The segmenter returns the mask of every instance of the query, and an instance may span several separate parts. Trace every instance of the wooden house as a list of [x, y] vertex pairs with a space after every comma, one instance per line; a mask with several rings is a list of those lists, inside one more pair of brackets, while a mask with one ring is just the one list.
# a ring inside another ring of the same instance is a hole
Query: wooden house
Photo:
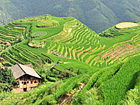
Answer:
[[18, 88], [13, 88], [13, 92], [17, 92], [16, 93], [20, 92], [24, 92], [29, 91], [33, 89], [37, 86], [38, 86], [38, 84], [41, 79], [41, 78], [35, 71], [32, 66], [32, 64], [28, 65], [17, 64], [13, 66], [12, 65], [11, 69], [16, 80], [17, 82], [18, 80]]

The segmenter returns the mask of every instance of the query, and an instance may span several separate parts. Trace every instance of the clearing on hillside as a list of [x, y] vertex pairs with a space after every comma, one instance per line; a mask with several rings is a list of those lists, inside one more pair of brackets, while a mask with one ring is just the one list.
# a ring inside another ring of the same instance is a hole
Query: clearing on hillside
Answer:
[[55, 27], [59, 25], [59, 22], [55, 20], [44, 20], [46, 21], [42, 21], [37, 24], [37, 27], [43, 27], [41, 28], [45, 27], [43, 28], [51, 27]]
[[122, 22], [124, 23], [120, 23], [116, 25], [116, 28], [125, 28], [137, 26], [139, 25], [137, 23], [127, 22]]

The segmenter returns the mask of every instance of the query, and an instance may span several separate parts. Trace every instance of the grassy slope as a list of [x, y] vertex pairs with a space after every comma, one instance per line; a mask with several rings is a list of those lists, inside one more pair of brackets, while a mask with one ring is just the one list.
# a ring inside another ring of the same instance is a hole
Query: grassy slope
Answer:
[[103, 84], [102, 87], [103, 95], [104, 93], [105, 103], [106, 105], [110, 104], [114, 104], [120, 101], [125, 95], [128, 90], [133, 89], [137, 81], [136, 80], [138, 77], [138, 75], [140, 71], [139, 63], [140, 65], [140, 59], [139, 61], [140, 56], [137, 56], [133, 58], [126, 62], [116, 75], [114, 77]]
[[[72, 94], [74, 92], [72, 104], [115, 104], [123, 99], [126, 94], [125, 93], [134, 87], [136, 78], [133, 78], [139, 70], [139, 59], [138, 61], [140, 48], [139, 47], [139, 26], [130, 28], [120, 29], [115, 28], [115, 26], [101, 33], [100, 35], [105, 36], [111, 35], [108, 37], [102, 37], [97, 34], [90, 29], [74, 18], [70, 17], [66, 18], [62, 17], [60, 18], [47, 15], [46, 16], [34, 17], [18, 20], [1, 27], [1, 35], [6, 37], [0, 37], [0, 40], [7, 39], [5, 40], [13, 45], [4, 50], [0, 53], [1, 57], [1, 63], [6, 66], [12, 66], [18, 62], [22, 64], [27, 64], [32, 63], [38, 74], [46, 81], [34, 90], [30, 92], [18, 94], [18, 100], [16, 93], [0, 93], [0, 103], [5, 104], [47, 104], [45, 103], [51, 104], [62, 103], [62, 96], [69, 97], [68, 94]], [[60, 25], [52, 26], [47, 28], [41, 27], [37, 27], [37, 24], [41, 22], [47, 20], [55, 20]], [[41, 44], [41, 42], [45, 43], [44, 47], [35, 47], [34, 42]], [[80, 83], [87, 83], [82, 91], [80, 87]], [[32, 43], [34, 47], [30, 47], [27, 43]], [[37, 32], [41, 34], [35, 36], [33, 34]], [[62, 63], [58, 65], [54, 67], [57, 62]], [[13, 37], [13, 40], [10, 40], [8, 36]], [[92, 99], [85, 97], [89, 95]], [[134, 56], [138, 56], [131, 59], [129, 59]], [[3, 43], [0, 44], [4, 45]]]

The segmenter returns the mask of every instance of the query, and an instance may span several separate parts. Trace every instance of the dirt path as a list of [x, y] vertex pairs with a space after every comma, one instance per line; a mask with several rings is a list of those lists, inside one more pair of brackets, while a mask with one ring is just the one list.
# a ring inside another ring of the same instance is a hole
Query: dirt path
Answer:
[[69, 95], [68, 93], [68, 97], [64, 99], [63, 100], [61, 104], [57, 104], [60, 105], [65, 105], [66, 102], [66, 105], [70, 105], [74, 94], [75, 94], [75, 91], [72, 91]]
[[[76, 89], [75, 91], [75, 88], [71, 93], [67, 94], [63, 94], [60, 100], [60, 103], [56, 105], [66, 105], [64, 104], [68, 105], [71, 105], [71, 103], [73, 99], [73, 94], [74, 96]], [[78, 92], [79, 90], [79, 95], [80, 93], [86, 85], [86, 82], [82, 83], [80, 83], [80, 85], [79, 89], [77, 89]]]

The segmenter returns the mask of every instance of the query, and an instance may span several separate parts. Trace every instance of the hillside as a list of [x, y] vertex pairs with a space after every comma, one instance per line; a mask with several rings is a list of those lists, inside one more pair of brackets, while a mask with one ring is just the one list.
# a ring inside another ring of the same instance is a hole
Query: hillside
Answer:
[[140, 20], [140, 7], [139, 9], [140, 2], [137, 0], [121, 0], [117, 1], [113, 0], [114, 1], [108, 0], [87, 0], [89, 1], [81, 0], [52, 0], [54, 1], [48, 0], [42, 0], [41, 2], [37, 0], [31, 1], [33, 0], [13, 0], [15, 1], [7, 0], [1, 0], [0, 9], [0, 24], [6, 24], [14, 20], [15, 20], [27, 17], [44, 15], [46, 14], [50, 14], [54, 16], [64, 17], [69, 16], [67, 17], [72, 16], [76, 18], [86, 25], [90, 28], [98, 33], [104, 31], [104, 30], [109, 28], [118, 23], [125, 21], [133, 21]]
[[140, 51], [140, 23], [131, 23], [133, 22], [126, 23], [126, 22], [118, 24], [112, 27], [98, 35], [98, 34], [76, 19], [72, 17], [56, 17], [48, 15], [44, 15], [46, 16], [33, 17], [17, 20], [15, 21], [0, 27], [0, 44], [1, 48], [0, 59], [1, 65], [9, 67], [17, 63], [26, 64], [32, 63], [36, 71], [44, 80], [43, 84], [41, 84], [35, 89], [29, 92], [20, 94], [8, 92], [7, 93], [3, 92], [0, 93], [0, 104], [11, 104], [16, 105], [26, 104], [43, 105], [48, 104], [52, 105], [59, 104], [64, 105], [64, 103], [74, 105], [95, 105], [93, 104], [106, 105], [126, 104], [139, 105], [140, 103], [140, 96], [139, 98], [140, 90], [140, 84], [139, 77], [140, 67], [139, 69], [140, 57], [139, 53]]

